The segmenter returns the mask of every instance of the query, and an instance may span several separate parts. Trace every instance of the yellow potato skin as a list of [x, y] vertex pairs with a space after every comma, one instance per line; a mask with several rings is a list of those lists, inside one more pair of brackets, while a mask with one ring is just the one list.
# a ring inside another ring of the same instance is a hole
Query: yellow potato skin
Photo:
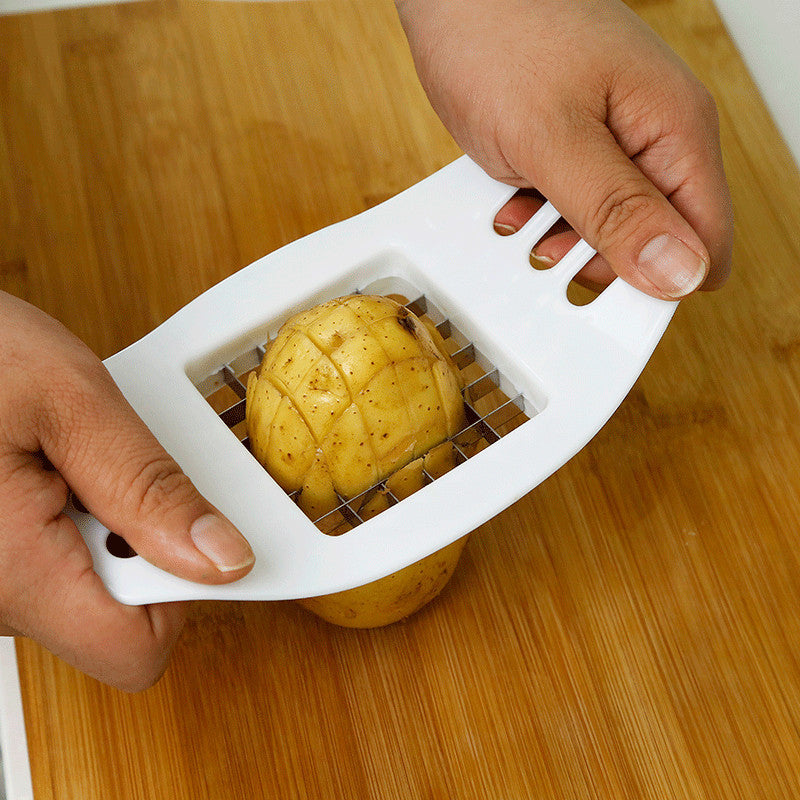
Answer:
[[452, 576], [469, 537], [465, 536], [420, 561], [381, 579], [350, 590], [297, 601], [300, 605], [329, 622], [344, 627], [365, 629], [385, 626], [403, 620], [418, 611], [439, 595]]
[[[338, 298], [293, 316], [281, 329], [247, 384], [246, 417], [251, 452], [284, 490], [297, 493], [297, 503], [313, 521], [338, 507], [339, 498], [352, 499], [385, 479], [387, 486], [362, 504], [363, 520], [389, 506], [388, 492], [399, 501], [423, 486], [423, 465], [440, 474], [455, 465], [451, 452], [438, 457], [435, 471], [429, 454], [452, 446], [440, 444], [459, 431], [465, 422], [460, 376], [446, 352], [439, 333], [389, 297], [354, 295]], [[368, 628], [386, 625], [409, 616], [437, 596], [451, 577], [466, 542], [466, 537], [387, 577], [348, 591], [298, 601], [301, 605], [330, 622], [347, 627]]]
[[349, 500], [456, 433], [463, 424], [464, 411], [460, 379], [442, 345], [438, 333], [389, 297], [351, 295], [326, 302], [289, 319], [269, 347], [258, 370], [250, 374], [247, 385], [246, 416], [251, 452], [287, 492], [299, 491], [298, 504], [310, 516], [334, 509], [334, 493]]

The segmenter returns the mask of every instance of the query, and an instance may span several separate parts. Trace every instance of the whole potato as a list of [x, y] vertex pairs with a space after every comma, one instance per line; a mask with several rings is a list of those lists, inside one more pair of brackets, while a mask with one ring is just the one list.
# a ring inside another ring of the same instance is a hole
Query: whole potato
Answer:
[[[298, 505], [315, 521], [379, 483], [393, 477], [398, 499], [422, 487], [422, 457], [463, 428], [465, 419], [461, 379], [437, 331], [390, 297], [351, 295], [320, 304], [289, 319], [268, 348], [258, 369], [248, 377], [245, 419], [252, 453], [285, 491], [296, 494]], [[462, 540], [395, 574], [353, 590], [303, 601], [304, 605], [328, 620], [353, 627], [384, 625], [408, 615], [436, 596], [450, 577], [463, 547]], [[362, 501], [364, 519], [389, 502], [384, 490]], [[444, 462], [439, 447], [437, 465]]]

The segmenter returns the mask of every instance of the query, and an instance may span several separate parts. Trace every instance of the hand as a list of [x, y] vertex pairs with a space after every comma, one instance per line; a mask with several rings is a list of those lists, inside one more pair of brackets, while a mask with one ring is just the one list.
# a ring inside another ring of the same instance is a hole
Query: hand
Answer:
[[159, 679], [184, 621], [185, 604], [161, 604], [139, 607], [124, 606], [113, 600], [93, 570], [92, 558], [74, 523], [63, 514], [70, 488], [99, 521], [126, 539], [139, 554], [162, 569], [191, 580], [214, 584], [235, 581], [252, 569], [253, 553], [241, 534], [202, 497], [128, 405], [100, 361], [59, 323], [27, 304], [0, 291], [0, 634], [24, 634], [34, 639], [71, 664], [102, 681], [129, 691], [143, 689]]
[[[582, 236], [599, 252], [579, 276], [583, 283], [603, 286], [618, 275], [645, 292], [661, 298], [679, 298], [700, 287], [711, 290], [722, 286], [729, 275], [732, 244], [732, 210], [719, 144], [716, 108], [711, 96], [676, 55], [620, 0], [499, 0], [489, 4], [465, 0], [398, 0], [397, 4], [421, 80], [433, 105], [459, 145], [493, 177], [517, 187], [533, 187], [550, 200], [573, 229], [541, 240], [532, 253], [545, 263], [554, 263]], [[496, 222], [513, 230], [530, 217], [537, 200], [522, 196], [498, 214]]]

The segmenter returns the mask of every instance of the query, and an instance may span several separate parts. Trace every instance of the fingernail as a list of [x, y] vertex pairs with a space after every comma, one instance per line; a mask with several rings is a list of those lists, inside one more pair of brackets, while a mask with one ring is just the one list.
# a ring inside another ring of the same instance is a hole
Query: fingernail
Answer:
[[555, 260], [547, 256], [537, 254], [534, 250], [530, 254], [529, 259], [531, 266], [538, 270], [547, 270], [554, 266]]
[[494, 222], [494, 228], [495, 232], [502, 236], [512, 235], [517, 232], [517, 228], [512, 225], [504, 223]]
[[639, 270], [663, 292], [669, 297], [680, 298], [697, 289], [703, 281], [708, 271], [708, 264], [696, 253], [676, 237], [668, 234], [661, 234], [650, 240], [641, 250], [637, 263]]
[[220, 572], [232, 572], [248, 566], [254, 562], [255, 558], [250, 546], [241, 534], [228, 522], [212, 514], [205, 514], [197, 519], [190, 528], [190, 536], [196, 548], [209, 558]]

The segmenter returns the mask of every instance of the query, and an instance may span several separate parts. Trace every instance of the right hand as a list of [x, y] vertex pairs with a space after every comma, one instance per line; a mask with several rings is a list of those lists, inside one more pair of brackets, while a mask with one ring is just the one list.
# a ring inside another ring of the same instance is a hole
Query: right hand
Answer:
[[183, 623], [187, 606], [183, 602], [130, 607], [114, 601], [94, 571], [91, 556], [74, 522], [63, 513], [71, 490], [100, 522], [124, 538], [144, 559], [173, 574], [194, 581], [217, 584], [238, 580], [250, 571], [255, 560], [250, 546], [233, 525], [205, 500], [130, 407], [98, 358], [56, 321], [22, 301], [0, 291], [0, 634], [29, 636], [72, 665], [105, 683], [133, 692], [147, 687], [160, 678]]
[[[730, 272], [733, 229], [731, 202], [720, 147], [717, 113], [713, 98], [675, 53], [621, 0], [497, 0], [490, 4], [465, 0], [396, 0], [420, 78], [433, 106], [459, 145], [494, 178], [519, 188], [537, 190], [557, 208], [572, 229], [541, 239], [532, 253], [543, 265], [556, 262], [582, 236], [598, 253], [576, 278], [599, 289], [618, 276], [642, 291], [659, 298], [678, 299], [699, 288], [710, 290], [723, 286]], [[498, 214], [495, 222], [509, 230], [518, 229], [542, 201], [519, 195]]]

